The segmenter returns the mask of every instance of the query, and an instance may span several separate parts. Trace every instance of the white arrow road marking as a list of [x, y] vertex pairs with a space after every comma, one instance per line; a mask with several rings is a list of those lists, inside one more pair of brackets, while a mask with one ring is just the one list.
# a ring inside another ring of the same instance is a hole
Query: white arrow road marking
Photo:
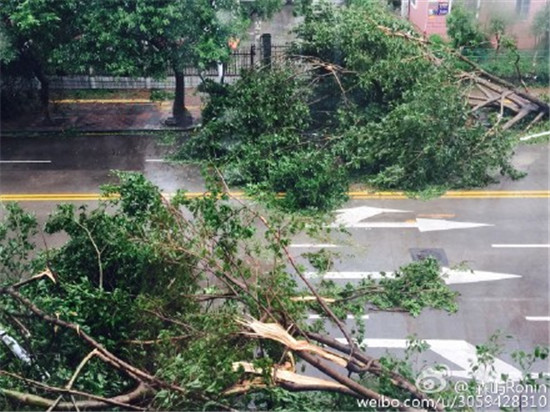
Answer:
[[336, 227], [340, 225], [343, 225], [347, 227], [354, 227], [354, 225], [365, 219], [384, 213], [407, 213], [408, 211], [392, 209], [388, 209], [364, 206], [359, 207], [342, 209], [336, 211], [338, 214], [335, 221], [331, 226]]
[[550, 248], [550, 244], [492, 244], [491, 246], [494, 248]]
[[528, 321], [541, 321], [550, 322], [550, 316], [527, 316], [524, 318]]
[[[458, 284], [500, 280], [516, 278], [520, 278], [521, 275], [510, 274], [482, 271], [457, 270], [443, 267], [441, 275], [446, 284]], [[394, 278], [394, 272], [389, 271], [387, 272], [327, 272], [321, 275], [316, 272], [306, 272], [305, 274], [306, 278], [319, 278], [336, 280], [337, 279], [348, 279], [352, 280], [367, 279], [380, 279], [384, 277], [390, 278]]]
[[412, 221], [400, 222], [368, 222], [358, 223], [347, 227], [360, 228], [416, 228], [421, 232], [440, 231], [444, 230], [463, 229], [487, 226], [492, 226], [494, 225], [479, 223], [461, 222], [436, 219], [428, 219], [418, 218]]
[[383, 213], [409, 213], [405, 210], [379, 208], [366, 206], [342, 209], [337, 210], [337, 215], [334, 223], [329, 226], [336, 227], [342, 226], [352, 228], [416, 228], [421, 232], [457, 229], [462, 229], [480, 227], [493, 225], [479, 223], [461, 222], [437, 219], [418, 218], [415, 220], [403, 222], [361, 222], [364, 220]]
[[[451, 370], [452, 377], [470, 378], [470, 371], [472, 363], [477, 363], [477, 354], [475, 346], [463, 340], [439, 339], [429, 339], [425, 341], [430, 345], [430, 350], [461, 368], [463, 370]], [[501, 373], [508, 375], [510, 380], [517, 381], [523, 377], [521, 371], [500, 359], [495, 358], [493, 364], [495, 371], [494, 377], [486, 375], [481, 371], [476, 373], [475, 377], [478, 381], [486, 383], [500, 380]], [[406, 349], [408, 341], [405, 339], [365, 339], [360, 343], [370, 348], [389, 348]], [[340, 343], [347, 344], [346, 338], [337, 338]]]
[[476, 282], [493, 281], [500, 280], [518, 278], [523, 277], [520, 275], [501, 273], [482, 271], [457, 270], [448, 268], [442, 268], [443, 276], [446, 284], [451, 284], [472, 283]]
[[293, 248], [336, 248], [341, 247], [340, 245], [332, 244], [291, 244], [290, 247]]

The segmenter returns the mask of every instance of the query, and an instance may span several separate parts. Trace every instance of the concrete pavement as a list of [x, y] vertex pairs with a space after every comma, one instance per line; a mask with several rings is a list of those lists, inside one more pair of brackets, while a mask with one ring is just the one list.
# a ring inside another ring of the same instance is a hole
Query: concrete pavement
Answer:
[[[154, 102], [144, 97], [124, 98], [113, 97], [106, 99], [88, 98], [84, 99], [62, 98], [51, 101], [50, 107], [53, 124], [46, 124], [40, 112], [26, 114], [14, 119], [3, 120], [0, 131], [4, 134], [20, 132], [54, 132], [101, 131], [105, 130], [112, 131], [153, 130], [170, 130], [174, 128], [165, 126], [164, 121], [172, 115], [172, 101], [166, 101]], [[200, 122], [202, 102], [201, 97], [195, 88], [187, 88], [185, 95], [185, 104], [191, 115], [195, 124]]]

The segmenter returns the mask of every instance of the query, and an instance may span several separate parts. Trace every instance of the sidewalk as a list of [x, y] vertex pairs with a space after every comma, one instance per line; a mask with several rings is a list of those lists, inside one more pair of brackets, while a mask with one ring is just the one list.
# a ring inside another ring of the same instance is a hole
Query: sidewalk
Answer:
[[[106, 99], [84, 98], [80, 99], [70, 98], [60, 98], [52, 100], [50, 107], [53, 124], [48, 125], [44, 123], [41, 112], [29, 113], [16, 119], [2, 121], [0, 129], [1, 133], [29, 132], [106, 131], [170, 130], [174, 130], [176, 128], [165, 126], [164, 121], [172, 115], [172, 101], [153, 102], [149, 100], [147, 92], [140, 95], [119, 98], [115, 95]], [[193, 118], [193, 124], [200, 124], [201, 108], [201, 98], [193, 87], [193, 89], [186, 89], [185, 103]]]

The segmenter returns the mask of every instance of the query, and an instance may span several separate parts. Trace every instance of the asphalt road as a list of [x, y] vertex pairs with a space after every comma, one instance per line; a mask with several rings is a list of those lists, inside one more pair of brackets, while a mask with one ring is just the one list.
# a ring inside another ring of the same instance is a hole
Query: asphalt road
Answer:
[[[453, 315], [428, 310], [417, 318], [395, 313], [371, 313], [366, 324], [371, 347], [399, 347], [407, 336], [414, 334], [433, 343], [438, 361], [451, 363], [455, 370], [463, 370], [473, 349], [464, 342], [475, 345], [484, 343], [498, 330], [515, 338], [503, 341], [507, 349], [530, 349], [537, 344], [550, 344], [549, 269], [549, 209], [548, 144], [520, 146], [514, 159], [516, 166], [530, 174], [519, 182], [505, 179], [478, 194], [464, 193], [451, 198], [440, 198], [427, 201], [385, 197], [356, 196], [344, 208], [370, 207], [398, 210], [402, 212], [380, 213], [358, 221], [363, 227], [349, 227], [351, 237], [336, 236], [326, 242], [341, 246], [330, 249], [340, 252], [341, 257], [331, 271], [339, 272], [391, 271], [413, 260], [412, 249], [436, 250], [449, 267], [465, 263], [472, 270], [516, 275], [516, 277], [490, 281], [453, 284], [452, 288], [460, 292], [459, 311]], [[43, 218], [61, 201], [70, 199], [79, 202], [94, 198], [100, 185], [110, 181], [110, 169], [139, 171], [167, 192], [182, 188], [192, 191], [202, 191], [202, 181], [196, 169], [190, 166], [172, 165], [161, 160], [168, 149], [152, 137], [98, 135], [85, 137], [56, 138], [52, 137], [20, 138], [3, 138], [0, 144], [0, 192], [3, 200], [14, 198]], [[478, 227], [421, 231], [415, 226], [421, 221], [431, 223], [435, 220], [484, 224]], [[293, 250], [297, 253], [318, 249], [319, 241], [297, 236]], [[503, 362], [511, 365], [510, 356], [502, 355]], [[548, 365], [537, 365], [538, 370], [549, 371]], [[338, 282], [350, 281], [340, 273]], [[507, 366], [499, 364], [500, 370], [506, 371]], [[330, 330], [336, 337], [340, 333], [336, 330]]]

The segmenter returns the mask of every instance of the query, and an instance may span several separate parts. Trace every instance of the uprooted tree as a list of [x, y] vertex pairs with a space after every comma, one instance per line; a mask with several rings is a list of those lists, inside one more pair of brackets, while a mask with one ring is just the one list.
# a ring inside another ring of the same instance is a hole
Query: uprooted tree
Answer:
[[[204, 88], [212, 93], [209, 105], [203, 113], [204, 127], [181, 151], [181, 156], [206, 159], [221, 166], [228, 181], [264, 191], [287, 193], [286, 205], [296, 208], [329, 209], [343, 199], [350, 181], [366, 182], [370, 187], [418, 191], [481, 186], [493, 181], [497, 172], [517, 177], [509, 162], [515, 140], [504, 130], [526, 121], [536, 122], [548, 116], [548, 105], [520, 90], [514, 90], [443, 44], [433, 44], [416, 34], [408, 23], [395, 17], [375, 2], [356, 2], [349, 7], [335, 8], [325, 5], [306, 13], [305, 21], [298, 31], [298, 39], [286, 59], [245, 74], [234, 86], [221, 87], [212, 84]], [[481, 96], [470, 93], [474, 85], [484, 92]], [[502, 120], [509, 112], [517, 115], [510, 121]]]
[[[46, 234], [64, 232], [68, 238], [61, 247], [36, 253], [34, 242], [38, 230], [35, 218], [14, 204], [8, 206], [5, 221], [0, 227], [0, 338], [0, 404], [4, 410], [24, 409], [72, 410], [120, 408], [127, 410], [162, 409], [188, 410], [207, 409], [355, 409], [356, 398], [391, 402], [396, 409], [411, 410], [404, 402], [416, 398], [426, 408], [438, 410], [442, 408], [414, 385], [415, 372], [406, 361], [373, 358], [355, 344], [366, 334], [358, 315], [354, 324], [344, 320], [349, 313], [360, 315], [366, 311], [400, 311], [414, 315], [428, 307], [454, 312], [456, 294], [444, 283], [436, 260], [426, 260], [403, 267], [394, 276], [341, 287], [322, 279], [315, 281], [305, 276], [306, 262], [289, 251], [289, 239], [303, 229], [311, 235], [326, 235], [325, 230], [309, 218], [289, 219], [276, 212], [266, 213], [217, 191], [192, 200], [180, 192], [170, 200], [140, 175], [119, 173], [120, 184], [105, 188], [104, 199], [96, 209], [61, 204], [45, 225]], [[311, 264], [321, 271], [329, 267], [326, 251], [310, 257]], [[334, 339], [322, 329], [331, 323], [347, 343]], [[326, 322], [307, 320], [310, 314], [319, 314]], [[309, 365], [309, 371], [300, 373], [299, 364]], [[312, 377], [313, 368], [323, 372]]]

